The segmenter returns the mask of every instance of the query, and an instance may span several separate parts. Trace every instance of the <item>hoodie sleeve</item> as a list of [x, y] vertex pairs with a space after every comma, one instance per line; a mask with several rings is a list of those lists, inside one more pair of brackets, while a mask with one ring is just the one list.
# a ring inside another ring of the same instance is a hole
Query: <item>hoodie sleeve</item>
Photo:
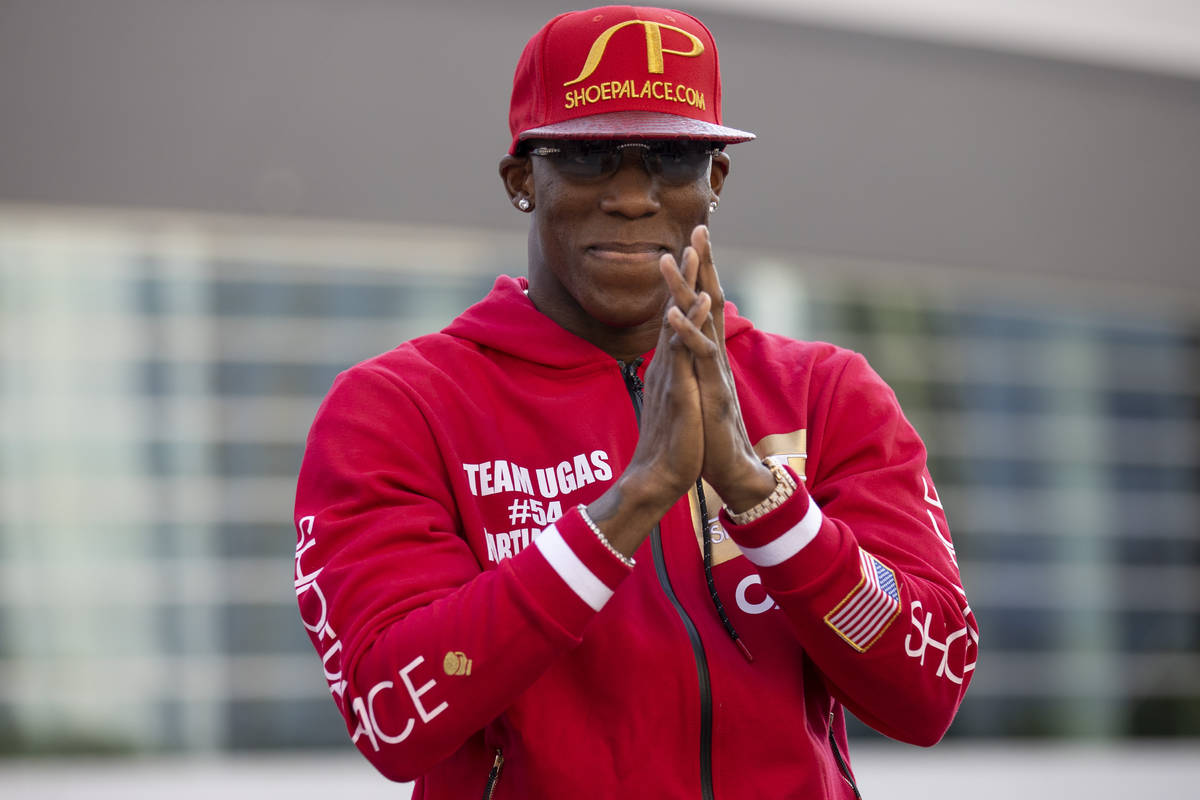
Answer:
[[630, 571], [588, 529], [576, 510], [569, 511], [518, 554], [485, 571], [464, 538], [447, 471], [434, 434], [419, 409], [393, 375], [362, 365], [340, 375], [318, 412], [307, 440], [296, 496], [295, 587], [301, 618], [322, 661], [326, 681], [356, 745], [387, 778], [411, 781], [450, 754], [502, 712], [564, 651], [577, 645], [587, 624]]
[[977, 626], [963, 589], [943, 508], [927, 469], [925, 447], [901, 411], [892, 389], [855, 353], [824, 392], [815, 419], [821, 420], [819, 457], [807, 486], [802, 480], [787, 502], [755, 521], [739, 526], [722, 510], [721, 522], [762, 576], [764, 586], [786, 614], [809, 655], [822, 672], [833, 695], [863, 721], [890, 737], [928, 746], [939, 741], [951, 723], [973, 673], [979, 639]]

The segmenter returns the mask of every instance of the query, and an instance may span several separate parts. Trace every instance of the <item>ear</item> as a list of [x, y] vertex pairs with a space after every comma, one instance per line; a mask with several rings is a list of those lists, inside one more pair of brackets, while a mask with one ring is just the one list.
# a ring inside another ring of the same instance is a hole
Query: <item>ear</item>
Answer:
[[534, 199], [532, 170], [530, 157], [526, 156], [505, 155], [499, 162], [499, 172], [510, 200], [515, 204], [522, 198], [526, 198], [532, 203]]
[[723, 150], [713, 154], [712, 159], [712, 167], [710, 171], [710, 186], [714, 196], [719, 196], [729, 172], [731, 165], [730, 156]]

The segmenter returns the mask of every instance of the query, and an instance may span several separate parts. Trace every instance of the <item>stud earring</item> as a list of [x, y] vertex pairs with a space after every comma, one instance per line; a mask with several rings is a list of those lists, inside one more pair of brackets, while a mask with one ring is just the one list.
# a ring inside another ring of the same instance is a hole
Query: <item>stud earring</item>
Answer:
[[524, 212], [528, 212], [532, 209], [532, 205], [528, 198], [522, 197], [518, 199], [517, 205], [520, 210]]
[[709, 203], [709, 212], [714, 213], [717, 211], [719, 202], [716, 198]]

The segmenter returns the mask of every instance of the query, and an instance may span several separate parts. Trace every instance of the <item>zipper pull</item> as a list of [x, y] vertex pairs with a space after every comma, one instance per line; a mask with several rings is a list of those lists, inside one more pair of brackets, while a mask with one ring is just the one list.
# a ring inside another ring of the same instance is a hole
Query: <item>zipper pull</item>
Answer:
[[504, 761], [501, 748], [496, 748], [493, 764], [489, 773], [483, 797], [483, 800], [491, 800], [494, 794], [503, 767]]
[[640, 398], [643, 394], [644, 384], [637, 371], [643, 362], [643, 358], [639, 357], [630, 362], [618, 362], [624, 379], [629, 390], [636, 393]]

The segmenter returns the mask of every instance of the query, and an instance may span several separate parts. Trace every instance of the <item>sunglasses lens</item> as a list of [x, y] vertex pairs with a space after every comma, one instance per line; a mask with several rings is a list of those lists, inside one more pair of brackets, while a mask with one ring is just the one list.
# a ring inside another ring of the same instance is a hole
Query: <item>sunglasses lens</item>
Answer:
[[647, 162], [653, 164], [652, 171], [657, 172], [667, 183], [678, 184], [688, 183], [697, 179], [706, 171], [711, 153], [707, 147], [672, 145], [668, 144], [652, 148], [647, 155]]
[[561, 148], [562, 152], [555, 164], [563, 174], [573, 178], [589, 180], [602, 178], [616, 171], [620, 164], [621, 152], [607, 143], [595, 143], [581, 142], [567, 144]]
[[606, 141], [556, 143], [552, 157], [558, 170], [567, 177], [579, 180], [599, 180], [613, 175], [620, 168], [625, 150], [631, 150], [642, 158], [647, 170], [667, 183], [677, 185], [689, 183], [701, 177], [707, 169], [713, 150], [708, 145], [669, 142], [637, 144]]

